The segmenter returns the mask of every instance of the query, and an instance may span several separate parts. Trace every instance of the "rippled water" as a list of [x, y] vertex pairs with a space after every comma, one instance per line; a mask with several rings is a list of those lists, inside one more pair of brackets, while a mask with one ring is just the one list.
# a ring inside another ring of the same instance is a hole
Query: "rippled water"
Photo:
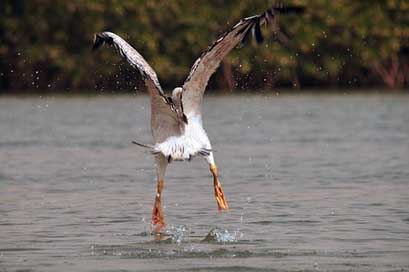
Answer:
[[205, 126], [212, 141], [224, 189], [231, 211], [219, 215], [213, 195], [212, 179], [205, 162], [197, 157], [190, 163], [174, 163], [168, 169], [164, 192], [164, 210], [168, 226], [160, 242], [151, 235], [149, 222], [156, 188], [153, 157], [131, 144], [131, 140], [150, 141], [148, 96], [126, 96], [79, 98], [0, 98], [0, 271], [155, 271], [159, 270], [174, 271], [316, 271], [407, 271], [409, 267], [409, 95], [302, 95], [258, 96], [207, 96], [205, 102]]

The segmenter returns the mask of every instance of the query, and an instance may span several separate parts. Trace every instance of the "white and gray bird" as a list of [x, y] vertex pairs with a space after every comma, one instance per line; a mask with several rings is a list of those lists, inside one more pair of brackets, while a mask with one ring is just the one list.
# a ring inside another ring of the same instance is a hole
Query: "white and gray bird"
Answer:
[[156, 74], [149, 64], [135, 49], [119, 36], [110, 32], [104, 32], [96, 34], [93, 49], [97, 49], [105, 43], [113, 45], [127, 61], [131, 66], [139, 70], [145, 82], [151, 98], [151, 129], [155, 144], [149, 145], [134, 143], [151, 149], [155, 157], [157, 173], [157, 191], [152, 216], [152, 223], [158, 233], [165, 224], [161, 203], [161, 196], [164, 183], [164, 178], [167, 165], [173, 161], [181, 161], [190, 160], [195, 156], [201, 156], [205, 158], [213, 176], [215, 196], [219, 210], [229, 210], [218, 176], [218, 172], [215, 162], [211, 144], [202, 124], [202, 112], [201, 108], [204, 93], [209, 79], [216, 70], [225, 56], [240, 43], [246, 41], [251, 34], [259, 44], [263, 41], [260, 26], [267, 23], [274, 23], [276, 12], [283, 8], [273, 7], [261, 14], [242, 19], [228, 31], [217, 40], [195, 61], [187, 78], [182, 87], [175, 88], [170, 97], [165, 94], [160, 85]]

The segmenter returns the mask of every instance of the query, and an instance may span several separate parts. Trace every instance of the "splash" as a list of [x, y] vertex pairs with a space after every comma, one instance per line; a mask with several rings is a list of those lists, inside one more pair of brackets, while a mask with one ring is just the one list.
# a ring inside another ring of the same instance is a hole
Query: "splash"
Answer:
[[170, 236], [170, 238], [168, 240], [175, 243], [180, 244], [188, 238], [188, 228], [184, 225], [180, 225], [178, 226], [170, 226], [170, 228], [165, 231], [165, 234]]
[[237, 242], [238, 238], [242, 238], [243, 237], [243, 233], [238, 230], [231, 232], [225, 229], [220, 229], [216, 227], [216, 228], [211, 229], [210, 231], [202, 241], [207, 242], [211, 242], [228, 243]]

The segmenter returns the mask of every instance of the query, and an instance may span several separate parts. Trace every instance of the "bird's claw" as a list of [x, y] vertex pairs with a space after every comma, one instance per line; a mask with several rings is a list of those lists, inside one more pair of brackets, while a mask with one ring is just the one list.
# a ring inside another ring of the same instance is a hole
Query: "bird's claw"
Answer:
[[165, 226], [165, 222], [163, 213], [160, 201], [158, 201], [156, 200], [152, 215], [152, 224], [154, 233], [160, 233], [161, 229]]
[[228, 210], [229, 209], [228, 205], [224, 196], [224, 193], [221, 186], [219, 182], [217, 181], [214, 186], [215, 193], [215, 197], [218, 205], [218, 210], [220, 211], [224, 210]]

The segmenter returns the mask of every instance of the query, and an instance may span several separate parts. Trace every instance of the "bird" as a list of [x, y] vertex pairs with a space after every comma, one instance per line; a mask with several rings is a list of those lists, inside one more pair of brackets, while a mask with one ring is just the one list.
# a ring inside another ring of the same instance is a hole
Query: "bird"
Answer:
[[272, 6], [263, 13], [242, 19], [208, 47], [194, 63], [187, 78], [181, 87], [174, 88], [170, 96], [166, 95], [160, 84], [156, 73], [140, 53], [121, 37], [111, 32], [103, 32], [95, 34], [93, 48], [95, 50], [106, 44], [114, 46], [128, 63], [139, 71], [150, 95], [151, 105], [151, 131], [155, 144], [150, 145], [132, 141], [137, 145], [148, 148], [154, 156], [157, 176], [157, 187], [151, 222], [155, 233], [159, 233], [166, 224], [161, 202], [161, 198], [164, 185], [165, 174], [167, 166], [174, 161], [188, 161], [197, 156], [202, 157], [206, 160], [213, 178], [213, 185], [218, 211], [230, 210], [220, 181], [213, 148], [202, 123], [202, 106], [203, 96], [208, 82], [226, 55], [237, 46], [246, 43], [252, 35], [258, 44], [264, 41], [260, 26], [274, 24], [277, 13], [285, 11], [291, 11], [291, 9], [280, 6]]

